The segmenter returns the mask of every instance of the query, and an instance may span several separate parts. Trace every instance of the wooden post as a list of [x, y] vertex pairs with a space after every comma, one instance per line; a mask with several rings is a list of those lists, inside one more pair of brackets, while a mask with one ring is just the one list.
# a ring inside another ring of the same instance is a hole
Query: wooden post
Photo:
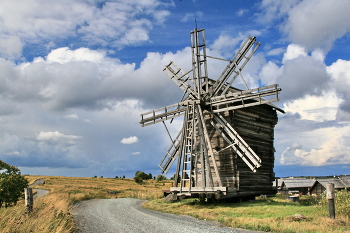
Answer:
[[25, 195], [25, 201], [26, 211], [28, 214], [32, 212], [33, 210], [33, 197], [32, 188], [26, 188], [24, 189]]
[[335, 195], [334, 184], [332, 183], [327, 183], [327, 193], [328, 205], [330, 218], [336, 219], [335, 218], [335, 202], [334, 204]]

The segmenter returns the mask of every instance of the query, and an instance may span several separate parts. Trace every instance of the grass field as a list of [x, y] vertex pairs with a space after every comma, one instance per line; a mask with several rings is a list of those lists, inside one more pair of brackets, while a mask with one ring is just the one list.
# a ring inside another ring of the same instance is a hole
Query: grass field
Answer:
[[[292, 233], [319, 232], [319, 233], [334, 232], [350, 232], [349, 226], [349, 218], [344, 216], [339, 216], [334, 220], [329, 218], [327, 207], [319, 205], [305, 205], [288, 201], [283, 198], [277, 197], [273, 198], [261, 198], [251, 202], [235, 203], [202, 203], [198, 200], [194, 199], [186, 199], [180, 202], [174, 203], [168, 203], [162, 200], [153, 200], [144, 204], [145, 208], [171, 213], [189, 215], [201, 219], [216, 221], [220, 222], [224, 226], [228, 227], [241, 228], [260, 231]], [[302, 215], [304, 217], [297, 217], [296, 214]]]
[[[196, 199], [186, 199], [180, 202], [170, 203], [161, 199], [163, 190], [169, 189], [171, 182], [158, 183], [153, 180], [147, 181], [140, 185], [135, 183], [133, 179], [94, 178], [55, 177], [27, 176], [30, 183], [39, 178], [44, 178], [46, 183], [35, 188], [50, 190], [49, 194], [35, 201], [33, 214], [26, 215], [23, 200], [13, 207], [0, 209], [0, 232], [19, 232], [23, 233], [34, 232], [57, 232], [70, 233], [76, 231], [74, 222], [69, 210], [73, 203], [80, 201], [97, 198], [113, 198], [132, 197], [150, 200], [144, 204], [146, 208], [172, 213], [190, 215], [196, 218], [217, 221], [224, 226], [255, 230], [290, 233], [295, 232], [350, 232], [349, 216], [350, 212], [350, 192], [345, 194], [342, 203], [341, 213], [337, 213], [335, 220], [329, 219], [326, 202], [322, 202], [318, 205], [314, 205], [314, 200], [303, 198], [302, 203], [294, 203], [278, 197], [272, 198], [262, 198], [252, 202], [236, 203], [203, 203]], [[294, 217], [295, 213], [305, 217]]]

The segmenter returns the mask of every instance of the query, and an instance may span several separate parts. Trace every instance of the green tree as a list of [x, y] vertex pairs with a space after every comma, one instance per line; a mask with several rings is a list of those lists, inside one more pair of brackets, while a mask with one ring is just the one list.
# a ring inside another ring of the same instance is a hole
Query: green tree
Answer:
[[135, 182], [139, 184], [142, 184], [143, 182], [142, 178], [138, 176], [135, 176], [134, 179]]
[[23, 196], [24, 188], [28, 188], [28, 180], [24, 178], [21, 174], [20, 170], [16, 167], [8, 164], [0, 160], [0, 209], [3, 205], [6, 207], [16, 204], [19, 199]]
[[139, 177], [143, 180], [145, 180], [152, 179], [152, 175], [150, 178], [149, 175], [142, 171], [138, 171], [135, 173], [135, 177]]
[[158, 175], [156, 179], [157, 183], [158, 182], [168, 179], [163, 175]]

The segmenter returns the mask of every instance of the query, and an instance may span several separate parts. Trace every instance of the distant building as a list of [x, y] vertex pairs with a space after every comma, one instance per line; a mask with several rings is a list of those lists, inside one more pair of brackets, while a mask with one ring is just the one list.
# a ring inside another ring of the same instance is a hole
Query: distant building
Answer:
[[326, 189], [327, 185], [327, 183], [333, 183], [334, 185], [335, 190], [337, 190], [350, 189], [350, 176], [339, 176], [341, 177], [334, 178], [322, 179], [318, 179], [313, 185], [310, 189], [310, 195], [319, 195], [323, 193]]
[[278, 187], [278, 192], [284, 195], [292, 194], [307, 195], [308, 195], [311, 188], [314, 184], [316, 181], [315, 179], [297, 178], [285, 178], [281, 180], [281, 184], [279, 185], [278, 183], [279, 189]]

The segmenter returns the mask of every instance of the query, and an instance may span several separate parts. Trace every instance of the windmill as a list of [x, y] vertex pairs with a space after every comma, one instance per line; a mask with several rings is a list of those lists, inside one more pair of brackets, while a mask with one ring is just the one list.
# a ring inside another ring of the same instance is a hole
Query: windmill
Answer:
[[[167, 173], [174, 162], [177, 161], [174, 184], [170, 191], [176, 195], [209, 197], [226, 198], [244, 196], [254, 196], [275, 192], [272, 189], [274, 152], [273, 143], [273, 130], [277, 121], [276, 110], [283, 112], [284, 111], [271, 103], [279, 100], [278, 95], [281, 90], [277, 84], [253, 89], [249, 89], [242, 75], [242, 70], [258, 48], [260, 43], [256, 42], [256, 38], [250, 36], [244, 41], [235, 55], [231, 60], [227, 60], [206, 55], [206, 46], [204, 30], [195, 28], [190, 34], [191, 38], [192, 60], [192, 69], [186, 73], [173, 62], [166, 65], [163, 71], [185, 92], [180, 102], [142, 114], [140, 123], [142, 127], [161, 122], [163, 122], [171, 141], [171, 145], [165, 154], [159, 165], [163, 173]], [[228, 64], [219, 77], [215, 80], [209, 78], [207, 70], [207, 58], [225, 60]], [[166, 125], [165, 121], [174, 119], [183, 115], [183, 125], [176, 137], [172, 138]], [[232, 87], [233, 82], [239, 77], [245, 85], [246, 90], [242, 90]], [[254, 135], [256, 129], [265, 131], [263, 143], [258, 140], [259, 136]], [[253, 131], [252, 136], [241, 136], [241, 131], [244, 135], [245, 129]], [[264, 163], [262, 156], [267, 158], [266, 169], [258, 170]], [[244, 179], [259, 183], [260, 185], [249, 185]], [[237, 122], [233, 119], [235, 115], [242, 116]], [[236, 126], [241, 130], [236, 130]], [[261, 151], [261, 155], [256, 150]]]

